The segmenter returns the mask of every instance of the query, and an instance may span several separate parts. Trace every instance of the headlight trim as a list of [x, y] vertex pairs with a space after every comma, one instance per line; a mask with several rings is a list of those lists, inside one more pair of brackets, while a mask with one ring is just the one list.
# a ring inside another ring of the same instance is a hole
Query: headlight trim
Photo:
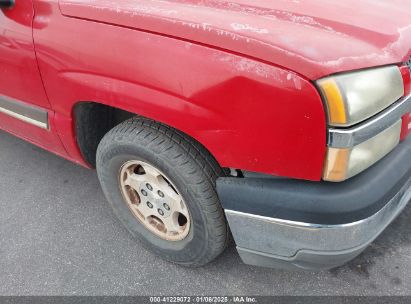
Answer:
[[363, 142], [377, 135], [382, 131], [389, 127], [402, 117], [402, 116], [411, 111], [411, 95], [403, 98], [378, 115], [371, 119], [362, 123], [357, 126], [347, 129], [330, 128], [328, 134], [328, 146], [335, 148], [350, 148]]
[[341, 182], [361, 173], [376, 163], [392, 151], [399, 144], [402, 125], [402, 119], [398, 119], [395, 123], [368, 140], [361, 143], [350, 148], [336, 148], [328, 147], [323, 174], [323, 180], [334, 182]]

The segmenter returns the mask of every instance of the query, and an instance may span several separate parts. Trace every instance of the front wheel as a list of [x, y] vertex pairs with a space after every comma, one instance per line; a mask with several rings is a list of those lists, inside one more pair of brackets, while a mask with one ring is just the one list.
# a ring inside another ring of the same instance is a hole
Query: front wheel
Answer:
[[228, 231], [225, 218], [215, 190], [215, 179], [224, 173], [210, 154], [200, 145], [180, 132], [148, 119], [135, 117], [119, 125], [106, 134], [98, 147], [97, 156], [97, 172], [104, 192], [115, 213], [132, 235], [141, 240], [150, 249], [168, 261], [188, 266], [201, 266], [213, 260], [225, 249]]

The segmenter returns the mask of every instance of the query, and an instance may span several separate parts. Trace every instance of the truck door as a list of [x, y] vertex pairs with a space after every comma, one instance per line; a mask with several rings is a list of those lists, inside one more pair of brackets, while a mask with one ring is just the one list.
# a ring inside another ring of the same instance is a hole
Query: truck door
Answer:
[[0, 128], [21, 137], [47, 148], [54, 150], [58, 153], [62, 153], [61, 144], [57, 135], [51, 130], [50, 121], [51, 112], [38, 67], [35, 52], [32, 33], [32, 27], [34, 12], [32, 0], [0, 0]]

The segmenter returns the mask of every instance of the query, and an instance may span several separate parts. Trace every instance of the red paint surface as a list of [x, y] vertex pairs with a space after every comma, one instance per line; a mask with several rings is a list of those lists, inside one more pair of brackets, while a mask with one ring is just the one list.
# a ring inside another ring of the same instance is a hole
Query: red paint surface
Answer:
[[401, 141], [406, 139], [411, 132], [411, 113], [407, 113], [407, 114], [403, 116], [402, 120], [402, 124], [401, 137], [400, 136]]
[[[401, 69], [400, 67], [403, 78], [404, 84], [404, 96], [406, 96], [410, 95], [411, 91], [411, 77], [410, 68], [407, 66], [402, 66]], [[400, 138], [401, 141], [406, 139], [411, 132], [411, 113], [408, 113], [402, 117], [402, 126]]]
[[[320, 180], [326, 147], [326, 124], [324, 110], [320, 96], [310, 80], [337, 72], [373, 66], [403, 62], [410, 53], [411, 29], [407, 12], [395, 1], [384, 4], [373, 2], [373, 16], [368, 16], [370, 1], [346, 1], [342, 4], [321, 0], [311, 2], [297, 1], [217, 1], [213, 0], [199, 1], [67, 0], [48, 0], [33, 0], [35, 14], [33, 28], [34, 46], [30, 39], [30, 22], [18, 28], [19, 33], [25, 28], [26, 47], [12, 51], [10, 56], [25, 56], [31, 58], [31, 63], [24, 66], [34, 69], [25, 78], [37, 81], [36, 94], [26, 90], [24, 101], [36, 104], [50, 110], [52, 129], [47, 133], [33, 134], [41, 131], [21, 122], [15, 123], [8, 131], [22, 130], [28, 134], [25, 138], [85, 166], [76, 143], [72, 114], [74, 105], [83, 101], [92, 101], [116, 107], [163, 122], [188, 134], [204, 145], [216, 158], [222, 166], [309, 180]], [[31, 10], [14, 7], [13, 14], [24, 15]], [[11, 17], [7, 15], [0, 23], [0, 38], [4, 36], [1, 31]], [[40, 72], [35, 72], [36, 58]]]
[[407, 96], [411, 93], [411, 79], [410, 68], [407, 66], [403, 66], [401, 68], [400, 67], [403, 78], [404, 86], [404, 95]]
[[407, 61], [410, 54], [411, 38], [410, 11], [404, 8], [411, 3], [407, 0], [389, 0], [385, 1], [357, 0], [332, 1], [328, 0], [252, 0], [174, 0], [164, 1], [142, 0], [60, 0], [61, 9], [64, 15], [94, 20], [181, 38], [247, 55], [297, 72], [311, 79], [316, 79], [333, 73]]

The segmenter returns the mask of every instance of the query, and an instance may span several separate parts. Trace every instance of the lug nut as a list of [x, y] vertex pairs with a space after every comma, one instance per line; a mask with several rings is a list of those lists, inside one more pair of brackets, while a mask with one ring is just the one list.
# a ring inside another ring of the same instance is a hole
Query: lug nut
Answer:
[[164, 216], [164, 211], [160, 209], [158, 209], [158, 213], [162, 216]]
[[163, 206], [167, 211], [170, 211], [170, 208], [168, 204], [164, 203]]
[[143, 189], [142, 191], [141, 189], [141, 192], [143, 196], [147, 196], [147, 192]]
[[153, 204], [149, 202], [147, 202], [147, 206], [151, 209], [153, 208]]
[[158, 195], [162, 198], [164, 198], [164, 193], [163, 192], [159, 190], [158, 193]]
[[151, 192], [153, 189], [153, 188], [148, 182], [146, 185], [147, 189], [149, 189]]

